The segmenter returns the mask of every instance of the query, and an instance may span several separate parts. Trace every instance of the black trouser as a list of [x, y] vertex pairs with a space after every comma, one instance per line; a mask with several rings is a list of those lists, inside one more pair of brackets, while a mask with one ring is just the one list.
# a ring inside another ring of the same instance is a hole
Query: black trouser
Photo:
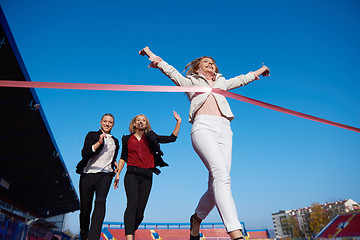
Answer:
[[[99, 240], [101, 232], [102, 224], [105, 216], [106, 206], [106, 200], [109, 190], [112, 181], [113, 173], [91, 173], [87, 174], [82, 174], [80, 178], [79, 189], [80, 187], [80, 201], [81, 205], [79, 219], [80, 217], [80, 234], [81, 240]], [[92, 208], [92, 204], [94, 193], [96, 193], [95, 200], [95, 205], [93, 213], [92, 213], [90, 230], [89, 231], [90, 220], [90, 216]]]
[[144, 169], [132, 166], [128, 166], [127, 172], [124, 178], [124, 182], [127, 199], [127, 207], [125, 211], [124, 217], [125, 231], [125, 235], [133, 235], [138, 228], [144, 217], [144, 213], [145, 209], [151, 189], [152, 185], [152, 169]]

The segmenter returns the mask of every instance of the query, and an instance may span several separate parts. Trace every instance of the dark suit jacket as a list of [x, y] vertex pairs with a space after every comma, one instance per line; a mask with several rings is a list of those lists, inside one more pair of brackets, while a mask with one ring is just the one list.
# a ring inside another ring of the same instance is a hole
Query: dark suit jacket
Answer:
[[[88, 133], [85, 139], [83, 148], [81, 152], [82, 158], [82, 160], [77, 164], [76, 169], [76, 173], [81, 174], [88, 163], [89, 159], [94, 156], [98, 154], [103, 148], [104, 144], [98, 147], [94, 153], [91, 146], [98, 142], [99, 138], [102, 133], [102, 131], [100, 130], [96, 132], [92, 131]], [[112, 137], [115, 142], [116, 147], [114, 156], [112, 162], [112, 167], [114, 171], [115, 167], [116, 158], [118, 154], [119, 147], [119, 143], [118, 139], [113, 136]]]
[[[163, 153], [160, 148], [160, 143], [166, 143], [175, 142], [177, 138], [178, 137], [173, 134], [169, 135], [171, 136], [166, 136], [158, 135], [153, 131], [152, 130], [147, 133], [145, 133], [145, 136], [149, 144], [149, 146], [153, 153], [155, 166], [160, 166], [158, 167], [170, 166], [165, 162], [162, 160]], [[127, 144], [130, 138], [133, 134], [129, 134], [131, 135], [126, 135], [122, 137], [122, 146], [121, 159], [123, 159], [126, 163], [128, 159], [128, 149]]]

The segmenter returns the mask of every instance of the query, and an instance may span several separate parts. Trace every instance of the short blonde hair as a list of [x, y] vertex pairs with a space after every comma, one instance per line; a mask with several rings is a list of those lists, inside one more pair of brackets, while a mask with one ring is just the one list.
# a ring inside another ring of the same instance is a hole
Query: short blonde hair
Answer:
[[131, 134], [136, 132], [136, 128], [134, 127], [134, 123], [135, 123], [137, 118], [140, 116], [144, 117], [146, 120], [146, 124], [145, 133], [149, 132], [151, 130], [151, 126], [148, 118], [143, 114], [138, 114], [140, 115], [136, 115], [131, 121], [129, 125], [129, 130]]
[[186, 71], [188, 69], [186, 76], [193, 74], [197, 74], [198, 68], [199, 70], [199, 65], [202, 59], [207, 58], [211, 59], [214, 62], [216, 70], [215, 68], [215, 72], [218, 73], [219, 73], [219, 70], [214, 59], [212, 57], [204, 56], [199, 58], [198, 58], [192, 61], [186, 65], [185, 70]]

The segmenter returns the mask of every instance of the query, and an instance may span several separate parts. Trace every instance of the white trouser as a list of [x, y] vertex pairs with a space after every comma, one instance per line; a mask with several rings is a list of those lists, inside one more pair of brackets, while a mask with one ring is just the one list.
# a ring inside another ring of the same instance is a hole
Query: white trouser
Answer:
[[227, 232], [242, 229], [242, 227], [238, 219], [236, 207], [232, 196], [230, 175], [232, 152], [232, 132], [229, 120], [223, 117], [208, 115], [197, 115], [192, 126], [191, 134], [192, 144], [194, 149], [205, 165], [209, 172], [208, 189], [201, 198], [195, 211], [196, 215], [201, 219], [205, 219], [212, 209], [216, 206], [224, 224]]

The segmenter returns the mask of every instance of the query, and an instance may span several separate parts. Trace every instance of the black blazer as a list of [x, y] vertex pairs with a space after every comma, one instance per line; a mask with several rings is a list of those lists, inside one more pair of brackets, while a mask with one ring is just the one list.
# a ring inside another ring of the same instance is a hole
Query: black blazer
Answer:
[[[158, 135], [153, 131], [152, 130], [146, 133], [145, 134], [146, 140], [148, 141], [150, 149], [152, 150], [154, 158], [155, 167], [158, 166], [160, 167], [169, 166], [166, 162], [163, 161], [162, 156], [164, 155], [160, 148], [160, 143], [166, 143], [175, 142], [177, 138], [178, 137], [173, 134], [169, 136]], [[130, 138], [133, 134], [129, 134], [131, 135], [126, 135], [122, 137], [122, 146], [121, 159], [123, 159], [126, 163], [128, 159], [128, 149], [127, 144]]]
[[[86, 137], [84, 143], [83, 149], [81, 150], [82, 160], [77, 164], [76, 169], [76, 173], [80, 174], [84, 171], [83, 170], [87, 165], [90, 158], [98, 154], [103, 148], [104, 144], [100, 145], [96, 150], [97, 151], [93, 152], [92, 147], [95, 143], [99, 141], [99, 138], [102, 133], [102, 131], [100, 130], [96, 132], [94, 131], [89, 132]], [[113, 136], [112, 137], [115, 142], [116, 147], [114, 156], [112, 162], [112, 169], [115, 170], [115, 164], [119, 149], [119, 143], [118, 139]]]

